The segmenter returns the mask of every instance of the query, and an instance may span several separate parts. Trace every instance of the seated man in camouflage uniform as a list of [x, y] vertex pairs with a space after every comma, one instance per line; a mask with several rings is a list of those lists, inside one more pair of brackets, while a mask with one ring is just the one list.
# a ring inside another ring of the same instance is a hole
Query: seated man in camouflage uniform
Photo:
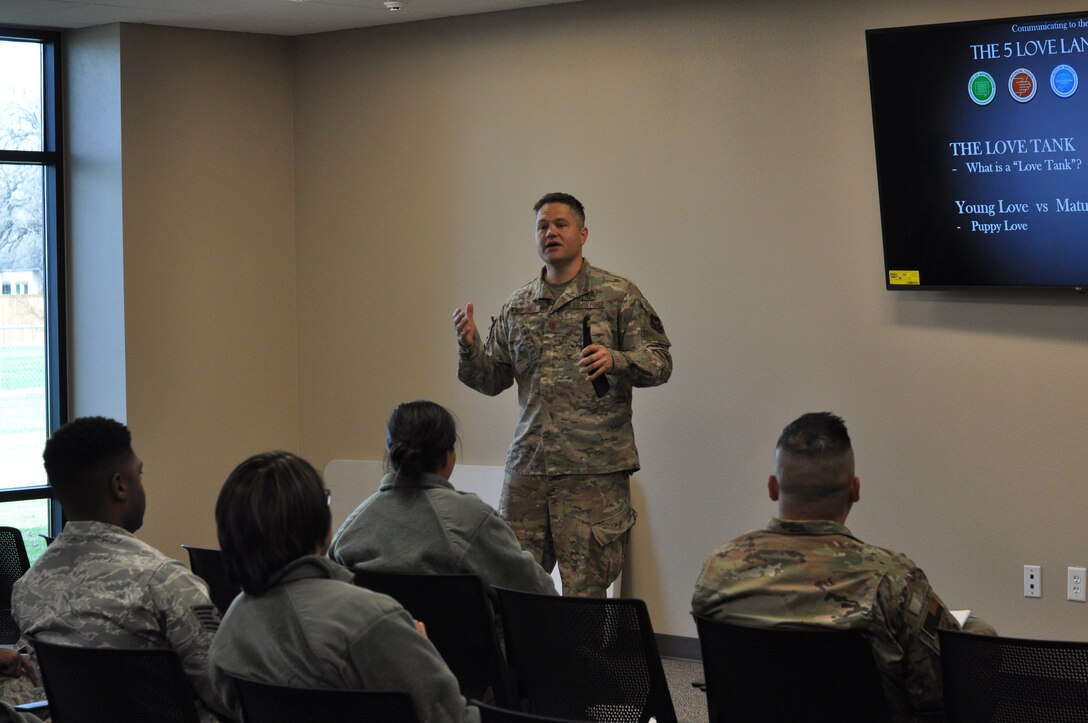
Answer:
[[13, 613], [24, 635], [63, 645], [127, 648], [155, 647], [176, 649], [197, 697], [202, 721], [216, 721], [211, 711], [226, 712], [211, 686], [206, 658], [220, 617], [208, 596], [206, 584], [180, 563], [134, 537], [133, 533], [141, 527], [146, 504], [142, 478], [142, 462], [132, 449], [129, 429], [116, 421], [98, 416], [77, 419], [58, 429], [47, 443], [43, 456], [48, 479], [69, 520], [63, 531], [12, 589]]
[[[852, 506], [859, 498], [859, 479], [854, 473], [854, 457], [846, 427], [840, 418], [829, 413], [805, 414], [785, 428], [777, 444], [774, 474], [768, 480], [770, 499], [778, 503], [778, 515], [765, 530], [752, 531], [723, 545], [708, 558], [696, 583], [692, 604], [695, 613], [755, 627], [797, 627], [818, 626], [859, 630], [870, 640], [888, 702], [898, 719], [909, 720], [920, 714], [938, 713], [943, 706], [937, 628], [961, 628], [929, 583], [924, 573], [907, 556], [860, 542], [844, 525]], [[972, 617], [965, 626], [969, 631], [993, 634], [993, 628]]]

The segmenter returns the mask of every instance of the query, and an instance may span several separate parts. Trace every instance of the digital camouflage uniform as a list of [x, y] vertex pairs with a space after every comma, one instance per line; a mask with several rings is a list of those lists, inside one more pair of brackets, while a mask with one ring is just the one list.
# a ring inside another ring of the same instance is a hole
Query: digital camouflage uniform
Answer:
[[912, 720], [915, 715], [939, 712], [943, 705], [937, 628], [961, 628], [927, 581], [925, 574], [907, 556], [860, 542], [844, 525], [830, 521], [786, 521], [774, 518], [766, 530], [753, 531], [724, 544], [706, 560], [695, 587], [692, 603], [693, 612], [753, 627], [802, 627], [817, 626], [861, 630], [871, 642], [887, 700], [901, 720]]
[[[514, 292], [492, 323], [485, 345], [477, 334], [472, 346], [460, 348], [458, 376], [465, 384], [485, 394], [496, 395], [517, 382], [520, 415], [506, 463], [507, 476], [500, 509], [522, 543], [548, 571], [559, 561], [565, 594], [601, 594], [620, 572], [629, 529], [636, 519], [630, 504], [628, 476], [640, 467], [631, 420], [632, 388], [664, 384], [672, 373], [671, 345], [656, 313], [632, 281], [593, 267], [583, 258], [582, 268], [557, 298], [541, 276]], [[577, 366], [583, 346], [582, 325], [588, 316], [592, 341], [611, 349], [614, 369], [606, 375], [611, 389], [600, 399]]]
[[14, 583], [12, 598], [13, 614], [23, 633], [56, 644], [119, 648], [159, 647], [177, 650], [188, 678], [199, 700], [202, 721], [215, 722], [216, 718], [208, 711], [226, 712], [211, 686], [207, 664], [208, 653], [220, 616], [208, 597], [206, 584], [179, 562], [162, 554], [120, 527], [95, 521], [71, 521], [24, 576]]
[[[0, 723], [40, 723], [40, 718], [30, 713], [21, 713], [15, 710], [13, 706], [45, 700], [45, 693], [43, 688], [35, 684], [30, 675], [24, 672], [18, 677], [0, 676]], [[17, 647], [23, 647], [26, 641], [21, 639]]]

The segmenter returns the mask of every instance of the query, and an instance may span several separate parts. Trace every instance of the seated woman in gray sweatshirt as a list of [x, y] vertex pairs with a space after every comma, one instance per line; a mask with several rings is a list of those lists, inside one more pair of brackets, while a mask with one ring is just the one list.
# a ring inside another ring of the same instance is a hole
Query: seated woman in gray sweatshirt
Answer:
[[228, 575], [241, 584], [242, 590], [223, 618], [209, 654], [212, 682], [223, 701], [239, 715], [238, 699], [230, 675], [276, 685], [304, 688], [402, 690], [409, 693], [422, 723], [479, 723], [479, 712], [460, 695], [457, 681], [433, 646], [418, 630], [411, 616], [393, 599], [353, 585], [351, 573], [325, 556], [331, 533], [331, 518], [322, 481], [310, 463], [285, 451], [252, 456], [230, 473], [215, 505], [218, 537]]
[[553, 579], [536, 562], [531, 553], [523, 551], [512, 530], [496, 511], [474, 494], [457, 491], [448, 481], [456, 462], [457, 429], [451, 413], [432, 401], [419, 400], [400, 404], [392, 411], [387, 424], [386, 450], [388, 471], [377, 492], [361, 503], [339, 529], [333, 540], [330, 555], [346, 567], [381, 572], [424, 574], [476, 574], [486, 586], [497, 586], [531, 592], [555, 594]]

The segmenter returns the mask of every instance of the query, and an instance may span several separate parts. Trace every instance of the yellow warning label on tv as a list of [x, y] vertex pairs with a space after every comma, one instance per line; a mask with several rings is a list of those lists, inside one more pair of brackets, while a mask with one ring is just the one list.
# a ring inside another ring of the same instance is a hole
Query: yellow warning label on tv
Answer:
[[920, 285], [920, 275], [918, 270], [888, 270], [888, 281], [889, 285]]

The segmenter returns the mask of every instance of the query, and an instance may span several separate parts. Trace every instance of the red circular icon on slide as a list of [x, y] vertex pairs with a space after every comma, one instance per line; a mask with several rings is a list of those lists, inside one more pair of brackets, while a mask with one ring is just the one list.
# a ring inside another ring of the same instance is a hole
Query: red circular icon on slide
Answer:
[[1025, 68], [1018, 68], [1011, 73], [1008, 83], [1009, 92], [1016, 101], [1023, 103], [1030, 101], [1036, 95], [1037, 85], [1036, 78], [1032, 72]]

